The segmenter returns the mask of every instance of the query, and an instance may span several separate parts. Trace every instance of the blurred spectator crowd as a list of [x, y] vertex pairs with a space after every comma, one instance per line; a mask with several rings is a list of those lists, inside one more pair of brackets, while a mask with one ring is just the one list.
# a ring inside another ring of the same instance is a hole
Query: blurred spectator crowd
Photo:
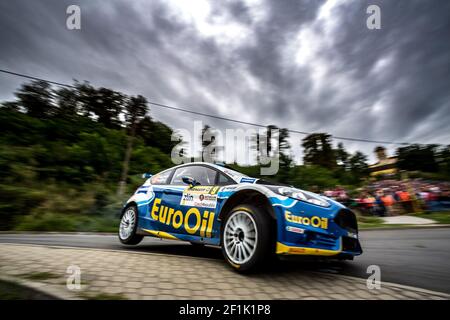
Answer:
[[433, 181], [418, 179], [412, 179], [403, 181], [390, 179], [373, 182], [363, 188], [357, 189], [352, 198], [344, 188], [339, 186], [331, 190], [326, 190], [322, 194], [346, 205], [347, 206], [358, 209], [362, 214], [378, 216], [384, 216], [395, 215], [423, 211], [445, 211], [450, 210], [450, 182]]

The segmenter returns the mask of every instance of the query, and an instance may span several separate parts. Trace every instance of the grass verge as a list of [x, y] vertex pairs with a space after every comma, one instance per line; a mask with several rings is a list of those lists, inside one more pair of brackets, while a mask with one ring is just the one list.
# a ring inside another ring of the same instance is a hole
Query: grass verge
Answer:
[[87, 300], [127, 300], [127, 299], [124, 295], [120, 294], [113, 294], [101, 293], [91, 294], [83, 293], [78, 295], [80, 296], [80, 297]]
[[413, 216], [422, 218], [429, 219], [436, 221], [436, 223], [441, 224], [450, 224], [450, 211], [438, 211], [436, 212], [426, 212], [414, 214]]
[[73, 232], [116, 232], [118, 227], [119, 219], [111, 216], [100, 216], [78, 215], [69, 214], [45, 213], [46, 214], [34, 215], [30, 215], [23, 217], [15, 228], [16, 231], [50, 231]]
[[61, 278], [60, 277], [59, 275], [48, 272], [35, 272], [31, 273], [24, 274], [18, 275], [22, 278], [35, 281], [43, 281], [57, 278]]
[[[385, 224], [381, 218], [372, 216], [364, 216], [358, 215], [357, 218], [358, 222], [358, 226], [360, 230], [376, 228], [387, 228], [385, 229], [394, 228], [408, 228], [412, 226], [416, 226], [418, 225], [402, 224]], [[450, 211], [444, 211], [442, 212], [427, 212], [415, 213], [407, 214], [411, 216], [422, 218], [434, 220], [436, 224], [450, 224]]]
[[20, 285], [12, 282], [0, 280], [0, 300], [55, 300], [55, 298], [40, 292]]

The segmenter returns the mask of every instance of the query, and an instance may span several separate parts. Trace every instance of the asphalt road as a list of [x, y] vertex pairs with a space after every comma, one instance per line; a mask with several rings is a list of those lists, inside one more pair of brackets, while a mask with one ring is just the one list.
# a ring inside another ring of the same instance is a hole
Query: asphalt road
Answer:
[[[303, 260], [283, 261], [278, 264], [277, 268], [295, 268], [367, 278], [366, 270], [369, 265], [378, 265], [381, 269], [381, 280], [406, 285], [443, 292], [450, 293], [450, 228], [435, 228], [431, 229], [416, 229], [394, 230], [364, 231], [360, 233], [361, 241], [364, 253], [353, 261], [307, 261]], [[221, 251], [217, 248], [211, 247], [196, 247], [184, 242], [158, 239], [147, 237], [139, 245], [131, 247], [123, 246], [118, 240], [116, 236], [110, 235], [76, 234], [0, 234], [0, 243], [14, 243], [110, 249], [192, 256], [202, 258], [222, 259]]]

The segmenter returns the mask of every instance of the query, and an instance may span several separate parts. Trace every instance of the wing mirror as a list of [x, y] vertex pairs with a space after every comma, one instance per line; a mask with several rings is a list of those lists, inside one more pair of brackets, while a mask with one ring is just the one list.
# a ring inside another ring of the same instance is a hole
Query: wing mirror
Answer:
[[151, 175], [153, 174], [147, 173], [143, 173], [142, 176], [143, 179], [147, 179], [153, 176]]
[[200, 184], [193, 178], [188, 176], [184, 176], [183, 175], [182, 180], [184, 183], [189, 185], [190, 186], [195, 186]]

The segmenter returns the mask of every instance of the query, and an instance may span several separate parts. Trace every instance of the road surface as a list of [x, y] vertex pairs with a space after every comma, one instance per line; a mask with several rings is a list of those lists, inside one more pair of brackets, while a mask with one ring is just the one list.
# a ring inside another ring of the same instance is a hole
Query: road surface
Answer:
[[[366, 270], [369, 265], [378, 265], [381, 269], [381, 280], [406, 285], [443, 292], [450, 293], [450, 228], [431, 228], [429, 229], [416, 229], [394, 230], [364, 231], [360, 233], [361, 241], [364, 252], [362, 256], [356, 257], [354, 261], [343, 262], [333, 261], [284, 261], [279, 264], [278, 268], [302, 268], [310, 270], [354, 276], [364, 278], [368, 276]], [[217, 248], [211, 247], [195, 247], [185, 242], [158, 239], [148, 237], [143, 240], [140, 245], [132, 247], [122, 246], [115, 235], [71, 234], [50, 234], [0, 234], [0, 243], [12, 243], [65, 246], [135, 251], [153, 253], [162, 253], [174, 255], [184, 255], [202, 258], [222, 259], [221, 251]]]

